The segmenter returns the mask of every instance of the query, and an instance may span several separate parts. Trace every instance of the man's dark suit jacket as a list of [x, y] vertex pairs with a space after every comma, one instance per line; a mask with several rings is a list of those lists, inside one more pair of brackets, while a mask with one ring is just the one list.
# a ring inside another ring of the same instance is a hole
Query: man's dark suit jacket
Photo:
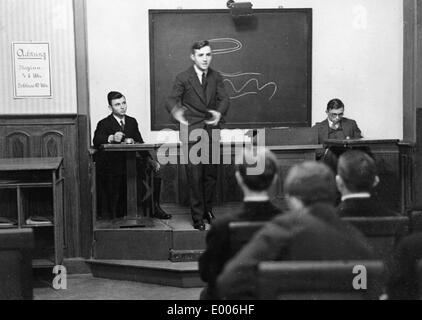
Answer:
[[207, 85], [205, 94], [197, 75], [193, 66], [185, 71], [177, 75], [170, 95], [167, 100], [166, 105], [167, 110], [172, 113], [175, 109], [185, 108], [184, 115], [189, 124], [188, 129], [189, 134], [194, 129], [204, 127], [204, 121], [210, 118], [208, 110], [212, 109], [218, 111], [222, 114], [222, 118], [220, 122], [224, 121], [223, 117], [227, 112], [229, 105], [229, 98], [225, 90], [222, 76], [215, 70], [209, 68], [207, 74]]
[[231, 258], [234, 253], [230, 247], [229, 223], [235, 221], [266, 221], [281, 213], [280, 209], [276, 207], [268, 201], [264, 202], [246, 202], [242, 204], [242, 208], [236, 212], [231, 214], [229, 213], [215, 220], [206, 236], [206, 249], [199, 259], [199, 272], [202, 280], [209, 284], [206, 290], [206, 294], [202, 297], [205, 299], [218, 299], [218, 295], [215, 288], [215, 284], [217, 277], [222, 270], [226, 262]]
[[390, 273], [390, 277], [387, 286], [387, 291], [389, 299], [396, 300], [417, 300], [421, 298], [420, 295], [421, 289], [418, 283], [417, 263], [422, 257], [422, 233], [415, 233], [405, 238], [398, 244], [393, 257], [393, 261]]
[[227, 263], [217, 282], [217, 287], [222, 298], [227, 299], [256, 299], [256, 267], [260, 261], [279, 260], [348, 260], [371, 259], [372, 251], [363, 236], [353, 227], [339, 218], [333, 205], [318, 204], [298, 212], [292, 212], [278, 216], [264, 226], [253, 238], [234, 258]]
[[378, 217], [397, 216], [397, 213], [389, 209], [384, 207], [377, 201], [371, 197], [372, 198], [353, 198], [347, 199], [341, 202], [338, 207], [338, 213], [340, 217]]
[[[121, 152], [100, 152], [96, 156], [97, 170], [101, 173], [119, 175], [124, 175], [126, 166], [125, 154]], [[111, 113], [109, 116], [99, 121], [96, 128], [93, 141], [94, 147], [98, 149], [103, 144], [107, 144], [109, 136], [117, 132], [122, 130], [120, 125]], [[135, 118], [125, 115], [125, 125], [123, 133], [125, 134], [124, 138], [132, 138], [137, 143], [142, 143], [144, 142], [138, 128], [138, 124]]]
[[[344, 135], [345, 136], [341, 138], [346, 140], [348, 136], [351, 139], [357, 139], [362, 138], [361, 131], [358, 127], [356, 121], [351, 119], [345, 118], [344, 117], [341, 121], [341, 125]], [[329, 131], [330, 130], [329, 125], [328, 118], [323, 121], [315, 124], [313, 127], [317, 128], [318, 132], [318, 143], [321, 144], [326, 140], [328, 139]]]

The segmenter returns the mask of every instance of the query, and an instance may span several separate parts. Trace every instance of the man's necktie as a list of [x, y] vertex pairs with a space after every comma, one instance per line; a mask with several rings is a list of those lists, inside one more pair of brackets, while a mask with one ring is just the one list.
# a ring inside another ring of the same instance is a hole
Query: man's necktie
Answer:
[[204, 71], [202, 74], [202, 79], [201, 79], [203, 90], [204, 88], [204, 92], [205, 92], [207, 85], [207, 81], [206, 74]]
[[120, 120], [120, 123], [122, 132], [124, 132], [125, 126], [123, 120]]

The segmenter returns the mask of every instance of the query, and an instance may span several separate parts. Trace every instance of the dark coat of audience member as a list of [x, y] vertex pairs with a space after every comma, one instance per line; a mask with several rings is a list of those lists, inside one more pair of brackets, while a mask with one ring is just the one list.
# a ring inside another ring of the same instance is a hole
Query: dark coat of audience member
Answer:
[[377, 200], [372, 197], [368, 198], [355, 198], [347, 199], [341, 202], [338, 207], [338, 213], [340, 217], [376, 217], [397, 216], [398, 214], [392, 210], [385, 207]]
[[[219, 298], [215, 285], [217, 277], [222, 270], [225, 264], [235, 253], [235, 249], [231, 248], [230, 241], [229, 223], [236, 221], [266, 221], [281, 213], [281, 210], [273, 205], [269, 200], [270, 196], [270, 190], [275, 184], [277, 180], [277, 165], [275, 156], [269, 151], [264, 148], [257, 148], [256, 158], [251, 149], [243, 151], [241, 163], [237, 165], [236, 176], [239, 185], [243, 191], [244, 195], [244, 201], [240, 210], [234, 213], [229, 213], [213, 221], [210, 229], [206, 237], [206, 249], [199, 259], [199, 271], [201, 278], [207, 285], [201, 294], [200, 298], [206, 300]], [[265, 162], [264, 170], [258, 174], [248, 174], [248, 169], [252, 169], [259, 161]]]
[[344, 199], [340, 203], [338, 207], [338, 214], [342, 217], [375, 217], [396, 216], [398, 214], [392, 210], [383, 206], [374, 196], [373, 192], [379, 181], [376, 164], [373, 158], [365, 152], [358, 150], [351, 150], [344, 153], [339, 157], [336, 180], [337, 186]]
[[269, 220], [280, 213], [280, 209], [276, 207], [268, 201], [263, 202], [247, 202], [243, 203], [242, 207], [238, 212], [227, 214], [213, 222], [212, 226], [206, 237], [206, 250], [201, 256], [199, 260], [199, 272], [202, 280], [208, 284], [207, 290], [203, 292], [201, 299], [218, 299], [218, 294], [216, 291], [215, 284], [217, 277], [222, 270], [226, 262], [232, 257], [234, 253], [230, 246], [229, 222], [238, 221], [264, 221]]
[[259, 262], [273, 260], [287, 260], [291, 261], [300, 260], [350, 260], [371, 259], [372, 251], [365, 239], [355, 228], [338, 217], [334, 204], [336, 192], [334, 174], [325, 164], [314, 162], [305, 162], [293, 167], [287, 175], [284, 188], [292, 210], [288, 214], [279, 215], [265, 225], [242, 250], [227, 263], [217, 282], [219, 293], [223, 299], [256, 299], [257, 287], [256, 268]]
[[387, 289], [388, 298], [394, 300], [416, 300], [422, 298], [420, 293], [421, 289], [418, 284], [417, 262], [422, 258], [422, 233], [416, 233], [402, 239], [395, 250], [392, 261], [389, 282], [388, 280]]

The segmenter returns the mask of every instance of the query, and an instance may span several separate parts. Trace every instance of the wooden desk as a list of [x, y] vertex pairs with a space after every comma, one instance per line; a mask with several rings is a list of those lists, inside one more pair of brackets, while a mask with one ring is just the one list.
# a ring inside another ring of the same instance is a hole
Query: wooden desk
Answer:
[[[235, 166], [234, 157], [238, 150], [244, 146], [250, 146], [251, 144], [247, 142], [238, 142], [236, 143], [220, 143], [220, 156], [230, 160], [229, 163], [221, 161], [222, 164], [218, 166], [218, 176], [214, 201], [215, 205], [220, 205], [233, 202], [241, 202], [243, 198], [242, 192], [236, 181], [235, 174]], [[163, 186], [163, 203], [177, 203], [183, 206], [189, 206], [189, 188], [186, 177], [185, 166], [182, 165], [181, 156], [181, 146], [178, 144], [170, 144], [168, 150], [170, 156], [177, 157], [178, 163], [171, 163], [162, 166]], [[284, 202], [283, 185], [284, 177], [291, 166], [306, 160], [315, 160], [317, 150], [322, 148], [322, 145], [311, 145], [267, 146], [276, 156], [280, 174], [280, 181], [276, 191], [276, 202]], [[159, 148], [158, 156], [163, 150]]]
[[[126, 155], [126, 173], [127, 195], [127, 219], [138, 219], [137, 201], [138, 197], [137, 190], [137, 176], [136, 157], [136, 153], [142, 151], [155, 151], [161, 144], [123, 144], [102, 144], [100, 150], [107, 152], [124, 152]], [[151, 200], [154, 204], [153, 194], [154, 196], [153, 187], [154, 189], [153, 181], [153, 177], [151, 177]], [[152, 216], [154, 213], [154, 207], [152, 204]]]

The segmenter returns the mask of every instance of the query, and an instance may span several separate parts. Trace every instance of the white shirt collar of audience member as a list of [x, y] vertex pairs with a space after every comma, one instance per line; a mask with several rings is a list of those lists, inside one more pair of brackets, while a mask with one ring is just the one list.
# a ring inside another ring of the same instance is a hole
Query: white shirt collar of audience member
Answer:
[[355, 193], [346, 195], [341, 197], [341, 201], [344, 201], [348, 199], [352, 199], [359, 198], [359, 199], [364, 198], [369, 198], [371, 197], [370, 193], [364, 192], [360, 192], [362, 193]]
[[244, 202], [262, 202], [269, 201], [269, 197], [270, 196], [261, 194], [259, 195], [249, 195], [244, 197]]

